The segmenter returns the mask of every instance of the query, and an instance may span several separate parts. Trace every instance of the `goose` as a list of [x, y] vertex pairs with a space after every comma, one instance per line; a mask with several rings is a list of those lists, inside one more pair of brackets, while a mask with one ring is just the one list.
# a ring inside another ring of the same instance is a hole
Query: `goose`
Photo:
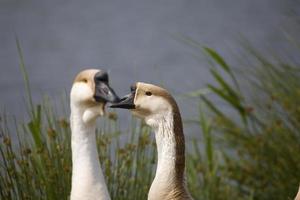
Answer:
[[81, 72], [77, 75], [73, 83], [70, 94], [70, 105], [71, 113], [70, 117], [71, 129], [72, 169], [72, 178], [70, 200], [93, 200], [97, 199], [104, 200], [110, 200], [109, 194], [102, 171], [98, 157], [95, 134], [96, 121], [96, 117], [104, 115], [105, 110], [104, 109], [106, 102], [117, 102], [119, 99], [113, 90], [108, 84], [108, 74], [104, 71], [93, 69], [89, 69]]
[[160, 87], [154, 85], [141, 82], [137, 82], [135, 85], [131, 86], [131, 93], [122, 98], [118, 103], [114, 103], [109, 107], [118, 108], [130, 109], [134, 115], [142, 119], [153, 129], [154, 129], [158, 155], [158, 160], [155, 177], [148, 193], [148, 200], [191, 200], [192, 198], [187, 189], [185, 181], [185, 143], [181, 117], [179, 109], [175, 100], [168, 92], [168, 91]]

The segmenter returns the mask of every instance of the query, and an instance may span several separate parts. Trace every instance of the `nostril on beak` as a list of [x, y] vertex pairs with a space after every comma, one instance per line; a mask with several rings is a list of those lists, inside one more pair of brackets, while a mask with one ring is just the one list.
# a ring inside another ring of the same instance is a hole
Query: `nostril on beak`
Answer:
[[119, 100], [122, 101], [123, 101], [129, 97], [131, 95], [127, 95], [123, 97]]
[[108, 88], [103, 88], [103, 93], [107, 95], [109, 92]]

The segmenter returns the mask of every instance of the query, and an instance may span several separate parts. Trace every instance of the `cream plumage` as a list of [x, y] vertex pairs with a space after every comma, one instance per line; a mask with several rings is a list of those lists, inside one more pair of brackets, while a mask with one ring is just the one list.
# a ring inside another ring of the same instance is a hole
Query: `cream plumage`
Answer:
[[104, 200], [109, 200], [110, 198], [100, 164], [98, 157], [98, 154], [96, 146], [95, 134], [96, 118], [104, 114], [104, 106], [107, 101], [112, 102], [117, 101], [118, 98], [108, 84], [108, 76], [106, 72], [94, 69], [84, 70], [77, 75], [75, 79], [71, 90], [70, 99], [71, 114], [70, 118], [72, 135], [71, 137], [72, 157], [72, 186], [70, 198], [72, 200], [93, 200], [97, 199]]
[[192, 199], [186, 187], [185, 178], [185, 145], [181, 117], [177, 104], [171, 95], [164, 89], [154, 85], [138, 82], [131, 89], [131, 94], [127, 95], [118, 103], [112, 105], [111, 107], [130, 109], [133, 114], [145, 120], [146, 123], [154, 129], [158, 154], [158, 161], [156, 174], [148, 194], [148, 200], [188, 200]]

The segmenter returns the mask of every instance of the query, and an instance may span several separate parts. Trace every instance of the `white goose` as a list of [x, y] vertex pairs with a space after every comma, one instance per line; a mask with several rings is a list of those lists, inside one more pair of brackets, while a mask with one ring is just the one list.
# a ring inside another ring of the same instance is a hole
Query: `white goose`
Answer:
[[104, 114], [105, 103], [118, 101], [118, 98], [108, 84], [108, 76], [106, 72], [94, 69], [81, 71], [76, 77], [71, 90], [70, 99], [71, 114], [70, 118], [72, 135], [71, 137], [72, 159], [72, 186], [70, 198], [72, 200], [93, 200], [97, 199], [104, 200], [109, 200], [110, 198], [100, 164], [97, 151], [96, 144], [95, 134], [96, 118]]
[[188, 200], [192, 199], [186, 187], [185, 178], [185, 144], [181, 118], [177, 104], [171, 95], [164, 89], [154, 85], [139, 82], [131, 87], [131, 94], [127, 95], [118, 103], [112, 105], [111, 107], [120, 108], [131, 109], [133, 114], [145, 120], [146, 123], [155, 130], [155, 135], [158, 154], [158, 161], [156, 174], [148, 194], [148, 200]]

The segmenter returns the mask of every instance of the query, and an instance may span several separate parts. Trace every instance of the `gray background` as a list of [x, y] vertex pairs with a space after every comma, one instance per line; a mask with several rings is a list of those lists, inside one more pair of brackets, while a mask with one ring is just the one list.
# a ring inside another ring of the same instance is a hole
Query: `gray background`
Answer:
[[[207, 82], [211, 80], [209, 73], [207, 59], [201, 56], [199, 60], [194, 58], [192, 54], [202, 54], [172, 36], [177, 35], [185, 35], [193, 38], [202, 44], [216, 49], [230, 62], [234, 63], [234, 54], [239, 54], [240, 48], [239, 39], [241, 35], [251, 41], [254, 46], [265, 51], [271, 50], [280, 54], [288, 54], [290, 50], [286, 42], [286, 33], [296, 33], [295, 25], [299, 15], [299, 3], [295, 0], [167, 0], [122, 0], [118, 1], [90, 0], [53, 0], [49, 1], [37, 0], [0, 0], [0, 64], [1, 68], [0, 79], [0, 106], [2, 110], [6, 110], [8, 115], [16, 115], [21, 118], [25, 116], [24, 101], [24, 86], [21, 72], [18, 65], [19, 61], [15, 40], [15, 34], [20, 39], [29, 76], [35, 102], [39, 102], [42, 95], [46, 94], [55, 99], [59, 98], [64, 91], [69, 92], [74, 76], [81, 70], [87, 67], [100, 67], [109, 71], [112, 85], [121, 96], [129, 91], [129, 85], [138, 80], [154, 83], [162, 84], [176, 95], [204, 87]], [[187, 100], [180, 99], [179, 103], [186, 118], [193, 117], [196, 113], [195, 104], [187, 103]]]

